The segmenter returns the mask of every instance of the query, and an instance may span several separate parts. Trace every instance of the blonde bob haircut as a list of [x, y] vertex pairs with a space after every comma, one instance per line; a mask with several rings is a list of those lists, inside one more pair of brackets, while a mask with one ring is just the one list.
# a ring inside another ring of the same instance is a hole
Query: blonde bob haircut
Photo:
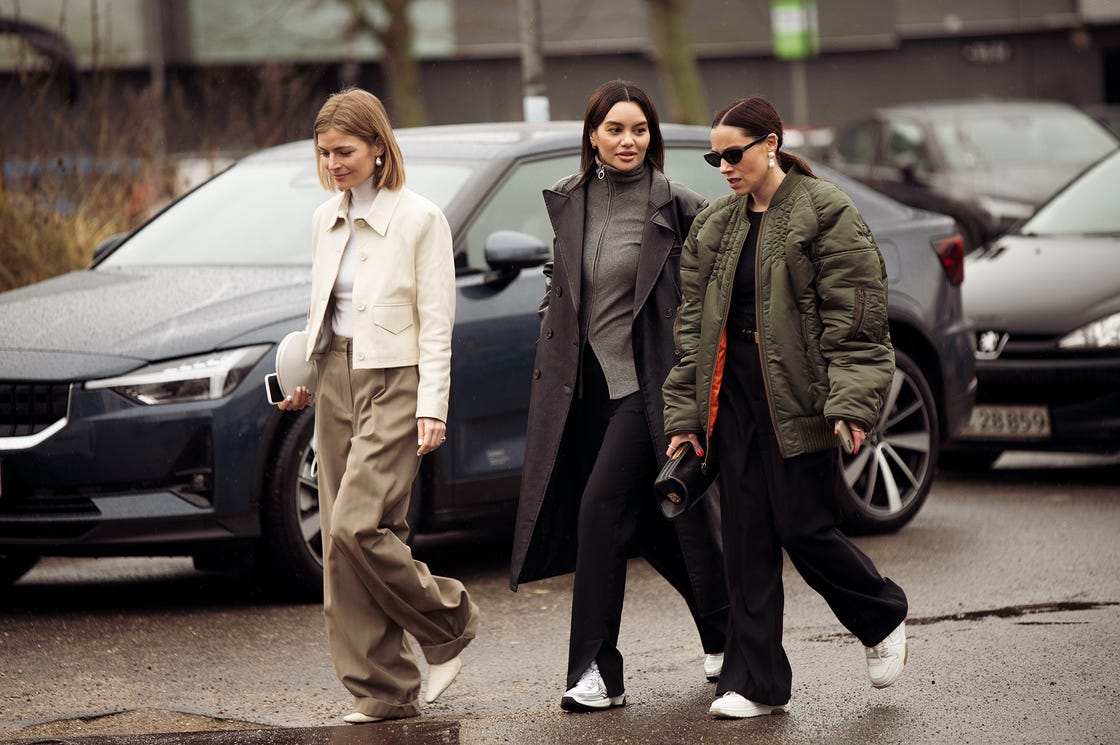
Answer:
[[321, 133], [333, 128], [344, 134], [360, 138], [372, 147], [380, 140], [383, 144], [385, 151], [382, 155], [383, 164], [375, 170], [374, 183], [377, 188], [399, 189], [405, 185], [405, 173], [402, 155], [392, 130], [388, 115], [381, 101], [374, 94], [359, 88], [347, 88], [328, 97], [315, 119], [313, 130], [316, 155], [317, 171], [320, 182], [328, 191], [337, 191], [334, 182], [326, 168], [324, 160], [319, 154], [318, 138]]

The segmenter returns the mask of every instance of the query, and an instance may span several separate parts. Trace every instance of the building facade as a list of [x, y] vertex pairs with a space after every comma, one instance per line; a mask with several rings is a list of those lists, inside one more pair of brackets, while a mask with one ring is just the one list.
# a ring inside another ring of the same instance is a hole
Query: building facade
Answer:
[[[386, 89], [380, 44], [356, 24], [351, 4], [333, 0], [38, 0], [34, 3], [0, 0], [0, 22], [14, 19], [55, 34], [71, 49], [78, 91], [71, 102], [47, 56], [13, 33], [0, 34], [0, 143], [4, 154], [45, 147], [82, 149], [128, 129], [163, 151], [236, 151], [308, 135], [311, 118], [325, 94], [353, 83], [380, 93]], [[1049, 98], [1082, 105], [1120, 102], [1120, 0], [817, 0], [820, 54], [797, 64], [774, 57], [770, 2], [766, 0], [690, 0], [684, 18], [711, 110], [745, 94], [766, 94], [794, 124], [836, 125], [876, 105], [926, 99], [989, 97]], [[420, 92], [430, 123], [520, 119], [522, 114], [518, 0], [412, 0], [413, 49], [421, 64]], [[646, 0], [539, 2], [547, 94], [552, 118], [581, 118], [588, 93], [603, 80], [619, 77], [636, 80], [663, 100]], [[364, 23], [380, 24], [385, 14], [379, 3], [369, 2]], [[802, 76], [806, 104], [795, 105], [796, 75]], [[68, 123], [82, 123], [61, 135], [47, 133]]]

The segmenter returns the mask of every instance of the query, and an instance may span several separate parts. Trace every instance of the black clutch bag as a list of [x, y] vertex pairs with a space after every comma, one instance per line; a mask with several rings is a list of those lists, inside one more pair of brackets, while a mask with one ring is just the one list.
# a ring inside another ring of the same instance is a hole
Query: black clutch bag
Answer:
[[668, 519], [674, 519], [681, 516], [696, 504], [707, 492], [715, 479], [717, 471], [714, 463], [709, 463], [706, 468], [702, 459], [696, 455], [695, 451], [690, 443], [684, 442], [674, 453], [661, 469], [654, 483], [654, 492], [657, 503], [664, 516]]

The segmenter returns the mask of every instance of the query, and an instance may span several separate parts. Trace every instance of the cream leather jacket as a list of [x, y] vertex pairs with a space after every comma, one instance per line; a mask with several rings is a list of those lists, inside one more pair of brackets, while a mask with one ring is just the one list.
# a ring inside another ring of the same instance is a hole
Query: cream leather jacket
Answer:
[[[416, 416], [446, 421], [450, 380], [451, 339], [456, 297], [452, 238], [447, 219], [435, 204], [408, 189], [380, 189], [366, 218], [355, 220], [357, 258], [353, 294], [355, 317], [353, 361], [354, 369], [375, 369], [418, 365], [419, 377]], [[351, 198], [348, 190], [328, 200], [314, 212], [312, 243], [312, 291], [308, 315], [308, 359], [320, 358], [330, 345], [333, 289], [343, 252], [351, 235], [347, 215]]]

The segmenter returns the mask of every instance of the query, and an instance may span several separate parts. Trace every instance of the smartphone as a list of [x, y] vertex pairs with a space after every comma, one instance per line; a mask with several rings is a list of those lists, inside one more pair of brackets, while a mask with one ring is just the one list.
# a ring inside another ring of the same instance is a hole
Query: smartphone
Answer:
[[270, 404], [277, 404], [285, 399], [285, 395], [279, 383], [278, 375], [274, 373], [270, 373], [265, 376], [265, 386], [267, 398]]
[[841, 445], [845, 453], [852, 454], [854, 449], [854, 440], [849, 426], [845, 420], [837, 420], [837, 432], [840, 439]]

